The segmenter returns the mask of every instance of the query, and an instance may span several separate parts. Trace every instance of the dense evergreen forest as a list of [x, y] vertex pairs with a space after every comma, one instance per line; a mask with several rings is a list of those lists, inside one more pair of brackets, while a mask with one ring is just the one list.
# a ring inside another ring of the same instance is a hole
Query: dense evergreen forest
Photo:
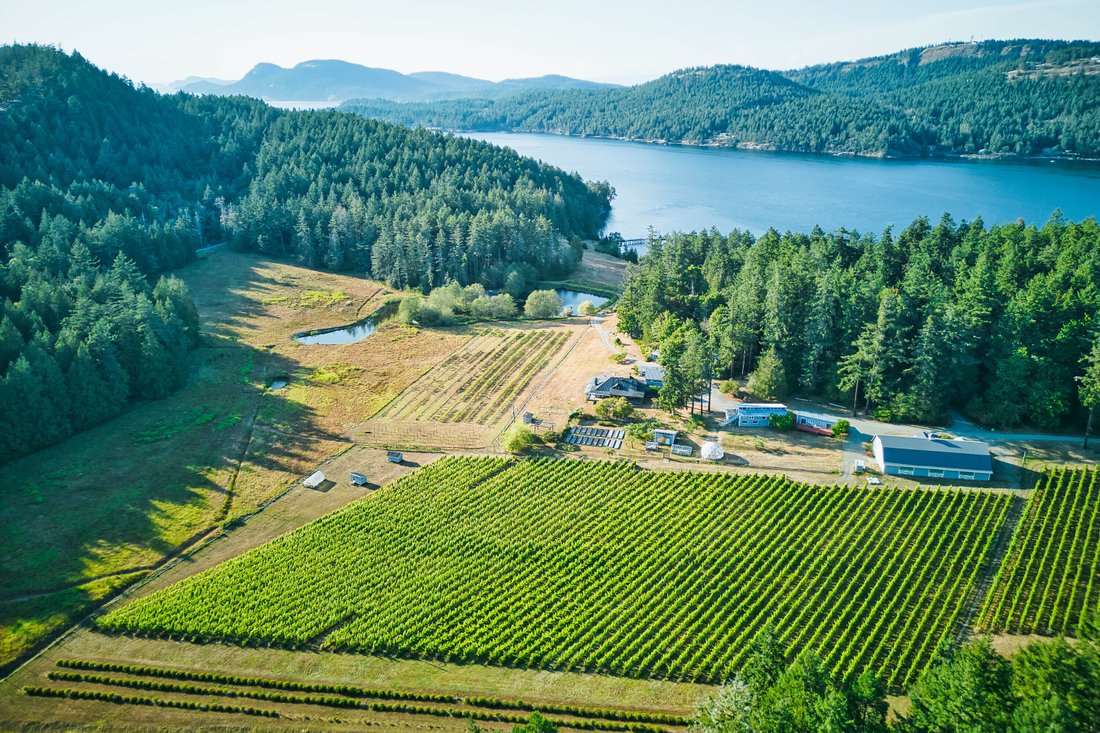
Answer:
[[329, 112], [283, 112], [246, 98], [162, 96], [48, 46], [0, 47], [0, 464], [115, 416], [132, 400], [162, 397], [186, 382], [188, 352], [199, 344], [198, 314], [181, 280], [163, 274], [190, 261], [199, 246], [228, 240], [237, 247], [426, 289], [450, 280], [500, 287], [514, 263], [544, 277], [572, 269], [579, 254], [579, 238], [596, 237], [609, 211], [612, 191], [490, 145]]
[[758, 397], [781, 398], [793, 393], [846, 401], [887, 420], [935, 422], [954, 407], [986, 425], [1055, 427], [1082, 414], [1077, 380], [1100, 331], [1100, 228], [1094, 218], [1073, 224], [1056, 215], [1041, 228], [1020, 223], [987, 228], [980, 220], [958, 224], [945, 215], [936, 226], [921, 217], [897, 235], [888, 229], [879, 237], [842, 230], [827, 234], [818, 229], [806, 234], [768, 232], [757, 239], [747, 232], [677, 234], [651, 241], [649, 253], [630, 269], [618, 307], [621, 329], [658, 347], [669, 374], [660, 398], [668, 407], [682, 406], [706, 377], [750, 375], [749, 389]]
[[527, 263], [541, 276], [559, 276], [573, 269], [580, 255], [579, 238], [596, 239], [609, 212], [611, 189], [605, 184], [590, 184], [504, 149], [471, 140], [371, 121], [337, 111], [285, 115], [272, 125], [256, 159], [256, 173], [248, 191], [230, 217], [234, 245], [280, 256], [293, 256], [306, 265], [366, 273], [400, 287], [428, 289], [453, 281], [502, 287], [509, 263]]
[[1060, 155], [1100, 158], [1100, 43], [1032, 40], [950, 44], [909, 50], [886, 56], [777, 73], [732, 65], [684, 69], [637, 86], [608, 89], [533, 92], [504, 98], [403, 104], [378, 100], [347, 102], [343, 108], [372, 118], [449, 129], [543, 132], [792, 151], [902, 157], [981, 154], [1008, 156]]

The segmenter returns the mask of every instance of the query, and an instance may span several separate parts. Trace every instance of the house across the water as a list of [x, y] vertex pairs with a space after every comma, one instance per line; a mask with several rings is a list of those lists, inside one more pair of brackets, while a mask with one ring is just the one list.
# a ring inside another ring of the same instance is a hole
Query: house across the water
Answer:
[[644, 399], [646, 388], [645, 381], [632, 377], [598, 375], [589, 382], [585, 389], [586, 401], [594, 402], [602, 399], [616, 397], [623, 397], [632, 402], [638, 403]]
[[992, 461], [988, 444], [979, 441], [942, 439], [938, 438], [890, 436], [874, 436], [872, 443], [873, 454], [883, 473], [891, 475], [987, 481], [992, 477]]

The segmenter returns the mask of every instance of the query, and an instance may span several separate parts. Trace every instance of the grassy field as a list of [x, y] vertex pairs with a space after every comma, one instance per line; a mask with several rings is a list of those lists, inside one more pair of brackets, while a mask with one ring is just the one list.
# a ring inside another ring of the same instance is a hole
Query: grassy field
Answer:
[[939, 640], [957, 631], [1010, 500], [1002, 494], [942, 491], [919, 492], [810, 486], [775, 477], [686, 472], [649, 473], [624, 463], [547, 460], [445, 459], [406, 478], [369, 501], [360, 502], [223, 565], [110, 613], [98, 623], [110, 631], [294, 648], [315, 648], [533, 668], [715, 683], [741, 666], [748, 643], [765, 624], [773, 624], [791, 648], [817, 647], [834, 670], [847, 675], [870, 665], [885, 672], [893, 688], [903, 686], [927, 661]]
[[[117, 419], [4, 467], [10, 491], [4, 492], [0, 512], [0, 668], [97, 605], [105, 597], [188, 545], [237, 518], [247, 515], [325, 459], [349, 446], [346, 431], [388, 402], [445, 356], [438, 348], [454, 350], [468, 337], [388, 326], [361, 343], [339, 346], [300, 346], [290, 338], [296, 332], [350, 323], [378, 308], [390, 293], [376, 282], [261, 260], [225, 250], [177, 272], [188, 283], [203, 318], [203, 345], [194, 355], [189, 383], [178, 393], [159, 401], [139, 404]], [[278, 377], [289, 383], [277, 392], [267, 388]]]

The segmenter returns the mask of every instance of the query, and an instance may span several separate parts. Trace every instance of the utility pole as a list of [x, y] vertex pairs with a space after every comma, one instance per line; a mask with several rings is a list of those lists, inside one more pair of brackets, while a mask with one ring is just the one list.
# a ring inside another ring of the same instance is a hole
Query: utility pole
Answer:
[[1090, 397], [1089, 390], [1085, 388], [1089, 385], [1089, 376], [1077, 376], [1073, 379], [1082, 385], [1082, 402], [1085, 403], [1089, 410], [1083, 444], [1083, 449], [1087, 450], [1092, 427], [1093, 417], [1096, 406], [1100, 400], [1094, 392]]
[[1093, 416], [1095, 408], [1095, 404], [1089, 407], [1089, 413], [1084, 438], [1083, 449], [1088, 450], [1088, 443], [1092, 427]]

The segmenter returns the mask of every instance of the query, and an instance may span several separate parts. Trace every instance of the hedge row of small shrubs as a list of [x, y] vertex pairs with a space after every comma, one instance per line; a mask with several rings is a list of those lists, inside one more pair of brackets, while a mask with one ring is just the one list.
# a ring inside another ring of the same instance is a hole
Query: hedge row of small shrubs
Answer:
[[297, 704], [310, 704], [343, 708], [356, 708], [365, 707], [369, 704], [359, 699], [344, 697], [312, 696], [297, 695], [263, 689], [233, 689], [203, 686], [185, 682], [168, 682], [146, 679], [129, 679], [93, 674], [62, 672], [49, 672], [48, 678], [55, 681], [80, 682], [103, 685], [125, 687], [150, 691], [235, 698], [240, 697], [278, 703]]
[[[461, 710], [450, 708], [435, 708], [396, 703], [375, 703], [368, 704], [370, 710], [377, 712], [408, 713], [472, 719], [481, 721], [505, 723], [526, 723], [529, 718], [516, 714]], [[665, 729], [644, 723], [618, 722], [594, 720], [566, 721], [552, 718], [549, 722], [556, 726], [584, 730], [609, 731], [621, 731], [629, 733], [666, 733]]]
[[[398, 701], [449, 703], [464, 702], [473, 707], [536, 711], [603, 720], [552, 721], [557, 725], [583, 730], [624, 731], [631, 733], [661, 733], [665, 730], [650, 723], [683, 725], [686, 720], [677, 716], [563, 706], [543, 705], [478, 697], [462, 699], [452, 696], [374, 690], [343, 685], [306, 683], [112, 663], [62, 659], [56, 665], [71, 669], [129, 674], [134, 676], [167, 678], [184, 682], [165, 682], [147, 679], [130, 679], [80, 672], [51, 671], [47, 676], [52, 680], [119, 686], [150, 691], [246, 698], [286, 704], [307, 704], [331, 707], [368, 709], [375, 712], [416, 714], [473, 719], [490, 722], [523, 724], [527, 718], [516, 714], [413, 705]], [[50, 688], [27, 688], [46, 692], [27, 693], [58, 697], [70, 697], [66, 693], [74, 693], [78, 699], [97, 699], [121, 702], [149, 700], [138, 704], [156, 705], [157, 698], [129, 698], [112, 693]], [[166, 706], [193, 709], [221, 709], [224, 713], [251, 709], [208, 704], [170, 701], [162, 701]], [[258, 690], [239, 690], [207, 687], [185, 683], [194, 681], [266, 688]], [[325, 692], [348, 695], [348, 697], [304, 696], [266, 690], [290, 690], [300, 692]], [[396, 702], [363, 702], [355, 697], [392, 700]]]
[[138, 676], [166, 678], [170, 679], [306, 692], [329, 693], [364, 698], [442, 703], [457, 703], [461, 700], [454, 696], [373, 689], [338, 684], [310, 683], [200, 672], [134, 665], [67, 659], [59, 659], [56, 666], [73, 669], [128, 674]]
[[212, 712], [234, 713], [266, 717], [280, 717], [277, 711], [240, 706], [211, 703], [171, 700], [149, 697], [120, 695], [116, 693], [65, 688], [52, 688], [28, 686], [22, 689], [25, 694], [40, 697], [101, 701], [119, 704], [140, 705]]
[[464, 703], [476, 707], [522, 710], [589, 718], [597, 718], [611, 720], [679, 725], [685, 725], [689, 722], [685, 717], [668, 714], [649, 713], [608, 709], [589, 708], [566, 705], [533, 704], [518, 700], [503, 700], [495, 698], [477, 697], [466, 697]]

